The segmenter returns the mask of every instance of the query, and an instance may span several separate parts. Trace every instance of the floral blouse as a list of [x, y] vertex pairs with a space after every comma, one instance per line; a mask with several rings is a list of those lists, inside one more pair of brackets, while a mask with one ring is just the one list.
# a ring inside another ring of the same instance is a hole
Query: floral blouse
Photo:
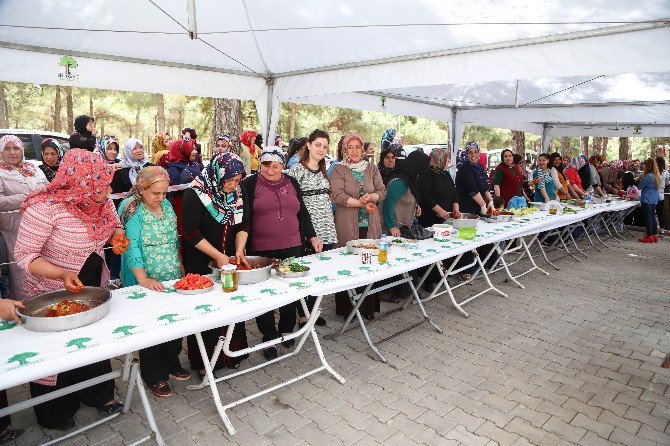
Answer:
[[[369, 215], [365, 208], [359, 208], [358, 215], [359, 227], [366, 228], [369, 226], [369, 220], [368, 222]], [[364, 172], [358, 172], [351, 170], [353, 177], [359, 182], [360, 188], [360, 196], [364, 195], [365, 191], [363, 187]]]

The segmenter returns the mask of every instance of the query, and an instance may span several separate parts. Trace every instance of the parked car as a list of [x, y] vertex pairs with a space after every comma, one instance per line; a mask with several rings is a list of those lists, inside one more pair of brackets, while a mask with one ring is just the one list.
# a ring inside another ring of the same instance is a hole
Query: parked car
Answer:
[[66, 151], [69, 150], [69, 135], [55, 132], [38, 130], [12, 129], [0, 129], [0, 137], [9, 134], [13, 134], [20, 138], [24, 145], [24, 151], [26, 160], [30, 161], [39, 162], [41, 158], [40, 150], [41, 144], [44, 139], [51, 138], [55, 139]]

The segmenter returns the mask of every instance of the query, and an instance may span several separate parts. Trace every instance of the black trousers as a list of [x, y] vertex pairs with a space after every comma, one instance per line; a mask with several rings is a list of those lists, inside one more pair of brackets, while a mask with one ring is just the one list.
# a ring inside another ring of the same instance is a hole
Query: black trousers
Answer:
[[[279, 338], [281, 333], [291, 333], [295, 327], [297, 319], [296, 308], [296, 302], [280, 307], [279, 310], [280, 316], [278, 326], [275, 323], [275, 318], [274, 311], [267, 312], [255, 318], [258, 328], [262, 335], [263, 342], [269, 341], [273, 339]], [[290, 248], [275, 250], [253, 252], [253, 255], [261, 256], [271, 258], [282, 260], [291, 257], [298, 257], [302, 255], [303, 251], [302, 246], [296, 246]]]
[[[73, 417], [79, 408], [80, 402], [91, 407], [97, 407], [102, 406], [114, 399], [114, 380], [109, 380], [104, 382], [35, 406], [34, 409], [39, 425], [45, 428], [57, 428]], [[37, 397], [80, 382], [111, 372], [112, 368], [109, 359], [58, 374], [56, 386], [47, 386], [31, 382], [30, 387], [31, 397]]]
[[[306, 300], [306, 304], [310, 313], [314, 307], [316, 300], [316, 296], [307, 296]], [[305, 313], [300, 302], [296, 302], [297, 309], [299, 317], [305, 317]], [[334, 249], [335, 244], [324, 244], [322, 253]], [[314, 254], [315, 252], [309, 243], [304, 255]]]
[[[9, 415], [4, 417], [0, 418], [0, 433], [4, 432], [10, 425], [11, 420]], [[5, 390], [0, 390], [0, 409], [3, 409], [9, 406], [8, 405], [7, 394]]]
[[[219, 328], [210, 329], [201, 333], [208, 357], [211, 358], [220, 337], [226, 335], [228, 327], [224, 326]], [[204, 369], [204, 364], [197, 343], [195, 335], [188, 335], [187, 340], [188, 357], [191, 369], [198, 371]], [[245, 323], [241, 322], [236, 324], [231, 341], [230, 347], [232, 351], [240, 350], [248, 347], [248, 343], [246, 334]], [[248, 354], [232, 358], [221, 352], [213, 369], [216, 370], [226, 367], [233, 368], [243, 360], [248, 358]]]
[[180, 369], [181, 365], [179, 359], [179, 355], [182, 348], [182, 338], [170, 341], [140, 350], [139, 353], [142, 378], [147, 385], [152, 386], [162, 381], [168, 381], [170, 372]]

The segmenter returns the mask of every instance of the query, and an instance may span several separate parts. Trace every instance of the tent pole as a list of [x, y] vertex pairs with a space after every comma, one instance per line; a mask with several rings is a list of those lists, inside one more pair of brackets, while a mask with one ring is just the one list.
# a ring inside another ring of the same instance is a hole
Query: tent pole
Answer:
[[274, 145], [274, 137], [272, 143], [270, 141], [270, 135], [272, 119], [273, 109], [274, 82], [276, 80], [273, 78], [267, 78], [266, 81], [268, 89], [267, 90], [267, 102], [266, 104], [267, 108], [267, 112], [264, 135], [265, 139], [265, 146]]
[[550, 140], [549, 130], [551, 127], [546, 123], [543, 124], [542, 141], [541, 139], [542, 145], [542, 153], [548, 153], [548, 151]]

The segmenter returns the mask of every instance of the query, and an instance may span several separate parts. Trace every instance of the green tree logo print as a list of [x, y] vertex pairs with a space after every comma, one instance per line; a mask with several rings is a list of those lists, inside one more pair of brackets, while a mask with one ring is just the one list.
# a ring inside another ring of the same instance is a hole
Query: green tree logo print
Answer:
[[332, 259], [331, 257], [324, 255], [322, 255], [318, 257], [317, 256], [318, 260], [323, 261], [327, 261]]
[[88, 337], [87, 337], [83, 337], [81, 338], [77, 338], [73, 339], [68, 342], [67, 341], [66, 347], [77, 347], [77, 349], [83, 349], [88, 347], [85, 343], [89, 342], [93, 339]]
[[328, 281], [329, 279], [329, 277], [327, 276], [317, 276], [319, 277], [315, 277], [314, 280], [315, 282], [324, 283]]
[[373, 271], [372, 267], [368, 266], [361, 266], [360, 265], [359, 270], [364, 271], [369, 273]]
[[272, 289], [261, 289], [260, 293], [263, 294], [267, 294], [271, 296], [275, 296], [283, 293], [277, 293], [276, 290]]
[[0, 331], [7, 330], [13, 328], [18, 325], [16, 322], [4, 321], [0, 321]]
[[123, 337], [129, 336], [133, 334], [135, 334], [130, 331], [137, 327], [133, 325], [128, 325], [124, 326], [120, 326], [113, 330], [113, 333], [116, 334], [120, 333], [123, 334]]
[[203, 313], [199, 313], [202, 315], [203, 314], [209, 313], [213, 311], [211, 307], [212, 307], [212, 304], [201, 304], [203, 305], [199, 305], [194, 308], [196, 310], [203, 310]]
[[309, 288], [309, 286], [303, 282], [293, 282], [288, 285], [291, 287], [293, 287], [299, 289], [304, 289]]
[[60, 59], [59, 66], [64, 67], [66, 76], [70, 76], [71, 74], [71, 68], [77, 68], [78, 64], [75, 59], [71, 56], [67, 55], [68, 56], [64, 56]]
[[353, 275], [352, 274], [350, 270], [340, 270], [336, 272], [338, 273], [337, 274], [341, 276], [345, 276], [349, 277]]
[[157, 320], [162, 321], [167, 321], [168, 324], [174, 323], [184, 319], [175, 319], [175, 318], [180, 315], [172, 313], [168, 313], [170, 314], [165, 314], [158, 317]]
[[173, 287], [166, 287], [163, 292], [166, 293], [176, 293], [176, 289], [172, 286]]
[[148, 295], [144, 292], [139, 291], [141, 290], [135, 290], [126, 298], [133, 300], [137, 299], [141, 299], [147, 296]]
[[25, 352], [16, 354], [7, 360], [7, 363], [10, 364], [14, 362], [18, 362], [17, 367], [28, 365], [29, 363], [28, 359], [38, 356], [38, 352]]
[[248, 296], [240, 295], [236, 295], [238, 296], [233, 296], [230, 298], [232, 302], [233, 301], [237, 301], [240, 303], [246, 303], [248, 302], [246, 298]]

